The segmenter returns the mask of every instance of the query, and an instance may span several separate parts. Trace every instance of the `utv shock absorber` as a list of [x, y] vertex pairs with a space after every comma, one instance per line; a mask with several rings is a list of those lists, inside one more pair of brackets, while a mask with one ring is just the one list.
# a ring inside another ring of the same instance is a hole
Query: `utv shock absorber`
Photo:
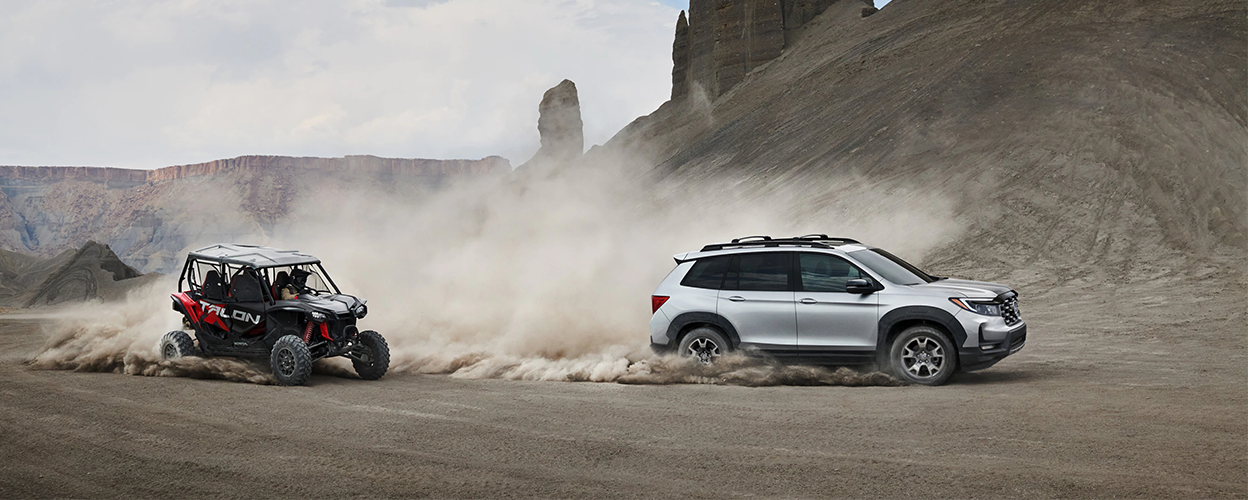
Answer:
[[311, 335], [314, 323], [312, 321], [308, 321], [305, 328], [302, 339], [305, 344], [310, 343]]

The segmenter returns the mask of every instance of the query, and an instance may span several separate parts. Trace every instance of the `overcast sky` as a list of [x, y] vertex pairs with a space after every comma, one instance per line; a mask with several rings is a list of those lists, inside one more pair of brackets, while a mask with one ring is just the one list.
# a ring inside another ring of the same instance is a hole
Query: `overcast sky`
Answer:
[[90, 165], [150, 168], [252, 154], [323, 156], [366, 154], [395, 157], [476, 158], [499, 153], [518, 165], [538, 149], [537, 108], [543, 92], [567, 77], [579, 85], [587, 146], [605, 141], [628, 122], [657, 108], [670, 94], [671, 40], [680, 2], [669, 0], [516, 0], [186, 1], [46, 2], [4, 0], [0, 38], [0, 165]]
[[605, 141], [630, 121], [657, 108], [670, 94], [671, 45], [676, 17], [689, 0], [294, 0], [56, 1], [0, 0], [0, 165], [82, 165], [151, 168], [253, 154], [320, 156], [367, 154], [390, 157], [477, 158], [498, 153], [519, 166], [538, 149], [537, 106], [544, 91], [567, 77], [578, 84], [587, 146]]

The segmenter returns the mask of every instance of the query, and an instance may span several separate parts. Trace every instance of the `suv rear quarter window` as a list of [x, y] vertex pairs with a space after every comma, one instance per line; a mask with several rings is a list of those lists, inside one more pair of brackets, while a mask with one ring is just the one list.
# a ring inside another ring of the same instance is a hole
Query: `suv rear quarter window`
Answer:
[[751, 291], [785, 291], [792, 290], [789, 283], [790, 272], [792, 265], [792, 253], [786, 252], [765, 252], [767, 253], [742, 254], [736, 257], [726, 276], [724, 283], [724, 289]]
[[723, 281], [724, 275], [729, 263], [730, 257], [726, 256], [704, 258], [698, 260], [686, 276], [681, 281], [681, 286], [709, 289], [719, 289]]

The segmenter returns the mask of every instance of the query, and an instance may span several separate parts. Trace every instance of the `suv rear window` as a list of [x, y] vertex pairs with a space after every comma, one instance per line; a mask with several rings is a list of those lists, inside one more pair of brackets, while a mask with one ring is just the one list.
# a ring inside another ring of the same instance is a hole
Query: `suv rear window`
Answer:
[[727, 275], [724, 284], [724, 289], [750, 291], [786, 291], [791, 290], [789, 283], [790, 272], [792, 265], [792, 254], [787, 252], [768, 252], [753, 254], [743, 254], [738, 257], [736, 263]]
[[720, 289], [730, 256], [722, 256], [720, 257], [705, 258], [697, 261], [689, 272], [681, 281], [681, 286], [711, 289]]

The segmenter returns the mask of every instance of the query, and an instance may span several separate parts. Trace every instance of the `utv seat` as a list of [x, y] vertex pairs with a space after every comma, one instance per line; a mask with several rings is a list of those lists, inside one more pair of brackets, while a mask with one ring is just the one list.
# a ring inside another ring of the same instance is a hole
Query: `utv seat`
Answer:
[[264, 301], [259, 281], [253, 274], [245, 272], [240, 272], [233, 277], [231, 285], [230, 296], [238, 302], [259, 302]]
[[273, 297], [276, 299], [282, 299], [282, 290], [291, 284], [290, 275], [285, 271], [279, 271], [274, 279], [271, 292]]
[[219, 301], [223, 301], [225, 297], [223, 282], [219, 273], [214, 270], [210, 270], [205, 275], [205, 281], [202, 289], [204, 297], [210, 300]]

